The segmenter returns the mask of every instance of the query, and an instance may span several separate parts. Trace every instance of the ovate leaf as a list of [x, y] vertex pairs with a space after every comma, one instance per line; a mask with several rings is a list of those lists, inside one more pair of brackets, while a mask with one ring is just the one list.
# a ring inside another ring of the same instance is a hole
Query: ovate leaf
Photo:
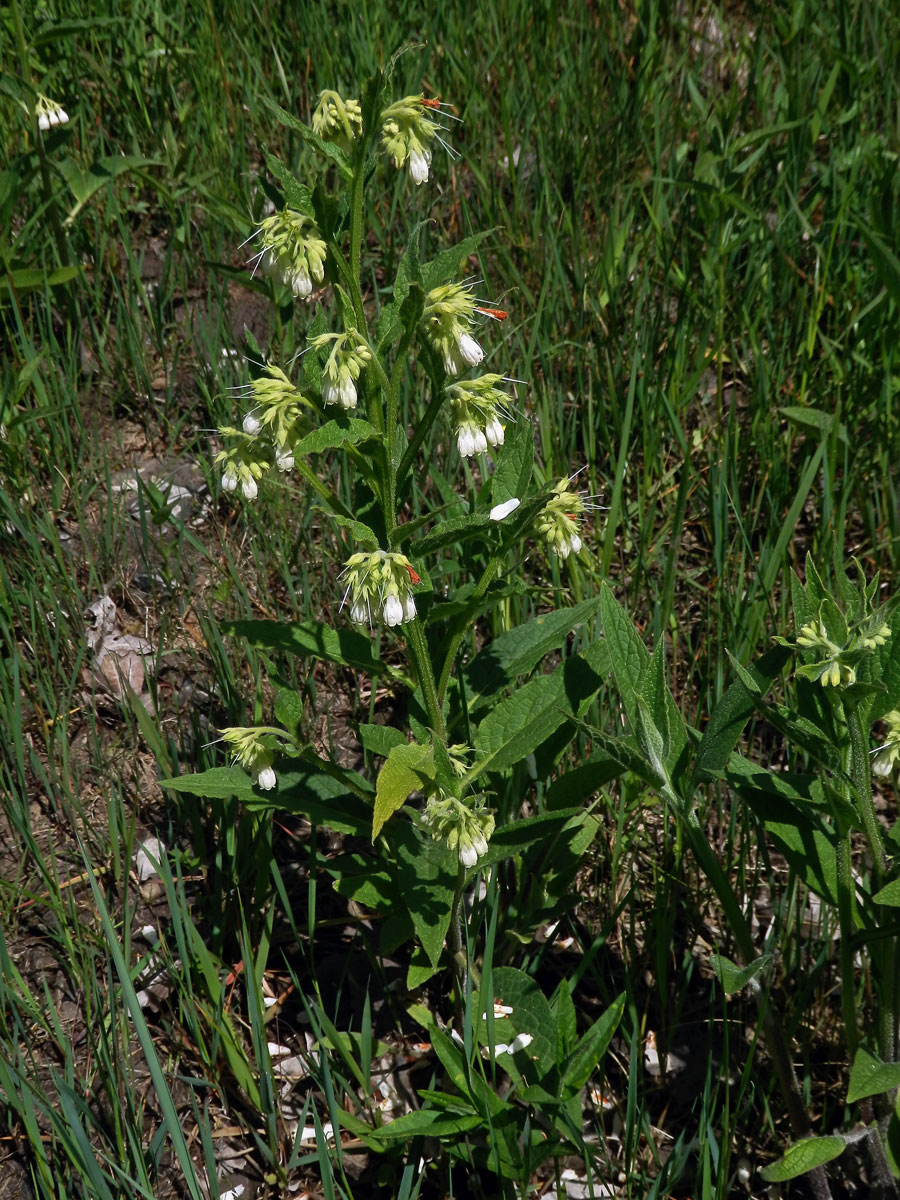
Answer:
[[848, 1104], [867, 1097], [887, 1093], [900, 1086], [900, 1062], [885, 1063], [860, 1046], [852, 1064], [848, 1095]]

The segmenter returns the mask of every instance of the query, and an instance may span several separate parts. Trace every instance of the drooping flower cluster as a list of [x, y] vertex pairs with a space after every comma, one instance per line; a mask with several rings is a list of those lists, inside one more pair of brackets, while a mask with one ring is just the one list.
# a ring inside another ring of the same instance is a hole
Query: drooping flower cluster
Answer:
[[358, 400], [356, 384], [363, 367], [371, 360], [372, 354], [368, 346], [353, 329], [341, 334], [326, 333], [310, 339], [310, 347], [320, 348], [331, 344], [331, 350], [323, 369], [322, 400], [325, 405], [337, 404], [346, 409], [356, 408]]
[[286, 206], [283, 210], [264, 219], [255, 235], [261, 248], [250, 261], [254, 262], [254, 270], [261, 265], [266, 272], [282, 279], [298, 298], [309, 298], [313, 290], [313, 282], [323, 283], [326, 246], [310, 218]]
[[433, 288], [426, 296], [423, 318], [427, 337], [436, 351], [441, 354], [447, 375], [456, 376], [467, 368], [476, 366], [484, 359], [484, 351], [471, 333], [471, 326], [477, 303], [466, 286], [452, 283]]
[[371, 624], [375, 619], [391, 627], [415, 620], [417, 613], [412, 587], [421, 581], [408, 559], [402, 553], [377, 550], [356, 553], [346, 562], [344, 572], [347, 582], [341, 606], [349, 601], [351, 621], [357, 624]]
[[458, 852], [460, 863], [467, 868], [473, 867], [488, 851], [488, 843], [495, 827], [494, 815], [484, 807], [484, 798], [478, 796], [470, 806], [457, 797], [440, 793], [428, 799], [421, 817], [422, 824], [430, 831], [434, 840], [445, 841], [450, 849]]
[[888, 724], [888, 734], [883, 744], [872, 752], [872, 773], [883, 778], [889, 777], [894, 768], [900, 760], [900, 711], [892, 710], [884, 714], [883, 720]]
[[339, 146], [346, 153], [362, 132], [362, 112], [358, 100], [342, 98], [336, 91], [326, 90], [321, 92], [312, 117], [312, 129], [318, 136]]
[[228, 727], [221, 730], [223, 739], [232, 750], [235, 760], [252, 774], [254, 783], [262, 790], [272, 790], [276, 785], [277, 780], [273, 767], [274, 736], [263, 727]]
[[53, 127], [68, 123], [69, 117], [62, 106], [40, 93], [36, 102], [34, 111], [38, 118], [38, 125], [40, 130], [45, 131]]
[[571, 553], [577, 553], [582, 549], [583, 543], [580, 532], [580, 520], [588, 506], [583, 496], [570, 488], [571, 479], [565, 476], [553, 487], [551, 497], [538, 515], [536, 527], [538, 533], [558, 557], [565, 559]]
[[421, 94], [406, 97], [390, 105], [382, 114], [382, 145], [391, 158], [395, 167], [400, 170], [407, 163], [411, 178], [418, 186], [428, 179], [431, 161], [431, 146], [437, 136], [439, 127], [427, 114], [424, 98]]
[[272, 462], [282, 472], [289, 472], [295, 465], [294, 448], [302, 433], [302, 407], [312, 407], [282, 370], [274, 364], [267, 364], [260, 375], [239, 389], [245, 399], [250, 399], [253, 405], [244, 416], [240, 430], [226, 426], [220, 427], [219, 432], [231, 445], [219, 452], [213, 462], [223, 467], [222, 488], [233, 493], [240, 485], [244, 498], [254, 500], [258, 493], [258, 482]]
[[489, 447], [500, 447], [504, 442], [504, 429], [499, 417], [508, 398], [506, 394], [496, 386], [503, 378], [498, 374], [486, 374], [472, 380], [464, 380], [449, 386], [447, 390], [451, 405], [451, 421], [456, 432], [459, 454], [464, 457], [485, 452]]

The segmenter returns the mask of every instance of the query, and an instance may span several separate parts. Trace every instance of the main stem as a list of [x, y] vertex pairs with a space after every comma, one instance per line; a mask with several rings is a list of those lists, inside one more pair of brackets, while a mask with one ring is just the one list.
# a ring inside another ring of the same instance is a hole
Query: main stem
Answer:
[[414, 661], [419, 682], [422, 692], [431, 727], [434, 733], [442, 742], [446, 743], [446, 731], [441, 703], [435, 683], [434, 672], [421, 620], [417, 619], [405, 625], [408, 642]]

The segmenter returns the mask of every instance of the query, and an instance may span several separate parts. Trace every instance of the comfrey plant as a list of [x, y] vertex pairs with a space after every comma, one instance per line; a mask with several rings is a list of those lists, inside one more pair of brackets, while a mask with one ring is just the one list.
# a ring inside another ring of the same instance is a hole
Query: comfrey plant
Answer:
[[[513, 566], [531, 539], [566, 569], [587, 549], [583, 517], [594, 506], [569, 477], [546, 489], [535, 484], [533, 434], [525, 403], [519, 412], [499, 332], [507, 314], [481, 298], [463, 273], [484, 235], [475, 235], [422, 261], [420, 227], [413, 232], [386, 293], [371, 295], [362, 282], [385, 274], [364, 261], [366, 193], [398, 169], [415, 188], [428, 183], [442, 139], [443, 109], [418, 95], [390, 102], [380, 75], [358, 100], [324, 91], [309, 126], [279, 112], [319, 159], [318, 181], [311, 187], [269, 155], [268, 168], [283, 190], [279, 207], [255, 231], [249, 266], [267, 275], [280, 299], [297, 300], [304, 345], [289, 362], [260, 364], [239, 391], [242, 407], [215, 460], [224, 493], [265, 504], [265, 481], [298, 482], [347, 547], [335, 574], [334, 622], [234, 622], [229, 627], [269, 656], [276, 724], [222, 729], [230, 765], [166, 783], [208, 797], [236, 798], [258, 815], [284, 808], [371, 844], [371, 849], [331, 856], [325, 866], [338, 892], [382, 914], [379, 951], [393, 955], [410, 942], [406, 983], [413, 989], [444, 968], [455, 981], [453, 1035], [423, 1007], [415, 1009], [457, 1093], [430, 1093], [430, 1107], [390, 1124], [387, 1136], [350, 1112], [339, 1112], [341, 1123], [379, 1153], [402, 1137], [439, 1130], [449, 1111], [455, 1127], [494, 1129], [491, 1140], [450, 1138], [446, 1152], [526, 1184], [541, 1160], [573, 1151], [589, 1155], [580, 1137], [580, 1093], [602, 1057], [623, 1012], [621, 998], [578, 1040], [571, 998], [563, 985], [549, 1001], [521, 971], [499, 966], [484, 976], [495, 994], [483, 996], [478, 950], [464, 930], [463, 896], [477, 871], [489, 872], [509, 903], [495, 908], [495, 936], [522, 936], [566, 911], [578, 865], [599, 826], [563, 756], [607, 671], [606, 647], [583, 633], [595, 624], [599, 599], [540, 615], [484, 644], [484, 615], [526, 588]], [[313, 736], [317, 718], [279, 676], [273, 656], [285, 652], [378, 678], [403, 716], [387, 725], [359, 723], [359, 770], [324, 754]], [[515, 1086], [502, 1097], [494, 1087], [464, 1087], [473, 1053], [497, 1061]], [[340, 490], [328, 486], [317, 458], [340, 455]], [[538, 1123], [521, 1103], [529, 1088], [537, 1088], [544, 1118]], [[538, 669], [552, 652], [556, 669]], [[492, 867], [511, 859], [501, 877]]]
[[[870, 1156], [868, 1196], [896, 1197], [900, 1175], [900, 926], [900, 822], [887, 827], [875, 811], [872, 774], [885, 786], [900, 761], [900, 609], [876, 603], [877, 579], [867, 584], [859, 566], [854, 580], [836, 566], [834, 590], [828, 591], [811, 559], [807, 559], [804, 584], [791, 580], [795, 630], [748, 669], [734, 663], [737, 678], [710, 715], [702, 735], [687, 726], [665, 683], [661, 645], [651, 656], [605, 585], [601, 599], [601, 615], [611, 666], [632, 732], [615, 739], [595, 733], [597, 770], [631, 770], [658, 791], [716, 892], [742, 963], [715, 954], [711, 963], [727, 995], [747, 989], [760, 1001], [764, 1033], [797, 1139], [762, 1175], [772, 1183], [807, 1174], [813, 1194], [821, 1200], [832, 1195], [824, 1165], [842, 1154], [850, 1142], [865, 1140]], [[771, 943], [758, 944], [743, 905], [708, 841], [694, 805], [702, 787], [723, 782], [750, 807], [757, 822], [808, 888], [836, 913], [839, 936], [840, 992], [849, 1062], [848, 1101], [865, 1123], [852, 1132], [815, 1138], [792, 1065], [790, 1049], [764, 984], [775, 965]], [[789, 774], [753, 761], [736, 748], [744, 726], [756, 712], [781, 734], [798, 760]], [[795, 699], [790, 705], [767, 696], [786, 668], [793, 668]], [[869, 996], [870, 1020], [862, 1021], [862, 995]], [[853, 871], [853, 846], [865, 848]]]
[[[299, 180], [271, 155], [267, 165], [283, 191], [279, 208], [256, 229], [250, 266], [267, 273], [282, 296], [298, 299], [303, 351], [286, 363], [265, 362], [239, 391], [244, 408], [235, 424], [219, 430], [225, 445], [215, 459], [224, 492], [263, 503], [265, 481], [297, 479], [346, 545], [343, 565], [335, 571], [334, 623], [256, 621], [229, 625], [268, 655], [285, 652], [379, 678], [403, 715], [390, 725], [359, 723], [360, 770], [320, 753], [305, 700], [282, 683], [272, 663], [276, 725], [222, 730], [232, 765], [166, 782], [207, 797], [237, 797], [257, 813], [283, 808], [306, 813], [312, 822], [370, 840], [371, 850], [332, 857], [326, 866], [339, 892], [384, 914], [380, 950], [391, 953], [412, 941], [407, 982], [413, 988], [446, 966], [456, 978], [457, 1029], [480, 981], [475, 957], [462, 934], [462, 895], [476, 873], [511, 858], [515, 869], [504, 873], [520, 937], [565, 910], [577, 867], [599, 824], [562, 767], [564, 752], [604, 678], [604, 644], [583, 635], [598, 613], [598, 599], [540, 615], [483, 645], [485, 613], [527, 588], [514, 566], [530, 538], [567, 568], [587, 549], [583, 516], [593, 505], [570, 478], [543, 489], [533, 479], [534, 444], [526, 406], [514, 416], [514, 388], [498, 333], [507, 314], [480, 298], [464, 273], [484, 234], [474, 235], [423, 262], [421, 224], [413, 233], [385, 292], [373, 295], [363, 284], [385, 274], [364, 259], [366, 188], [380, 189], [396, 169], [418, 188], [435, 172], [447, 112], [420, 95], [389, 102], [380, 74], [358, 100], [323, 91], [309, 126], [277, 110], [318, 159], [318, 179]], [[618, 1006], [557, 1081], [569, 1110], [612, 1035], [622, 1009]], [[544, 1131], [522, 1128], [518, 1109], [502, 1170], [509, 1174], [526, 1138], [530, 1163], [555, 1152]], [[317, 457], [340, 456], [340, 491], [326, 484]], [[550, 652], [558, 656], [554, 670], [535, 670]], [[573, 1011], [562, 1002], [569, 1046]], [[557, 775], [553, 795], [534, 790]], [[523, 1053], [530, 1031], [522, 1028], [515, 1046]]]

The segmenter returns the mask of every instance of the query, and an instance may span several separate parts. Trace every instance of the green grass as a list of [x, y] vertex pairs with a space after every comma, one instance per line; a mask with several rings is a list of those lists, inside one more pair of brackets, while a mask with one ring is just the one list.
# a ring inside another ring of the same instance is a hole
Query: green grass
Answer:
[[[398, 92], [422, 89], [456, 105], [458, 163], [435, 160], [435, 183], [415, 192], [388, 173], [372, 224], [390, 229], [391, 242], [369, 247], [387, 276], [367, 275], [374, 300], [388, 284], [412, 226], [424, 220], [423, 255], [484, 227], [479, 292], [511, 312], [503, 328], [486, 332], [490, 367], [520, 379], [518, 410], [535, 425], [540, 477], [551, 482], [585, 465], [586, 487], [603, 498], [584, 561], [562, 572], [534, 553], [524, 567], [529, 592], [497, 608], [484, 632], [500, 633], [526, 612], [587, 598], [606, 577], [652, 644], [663, 638], [687, 720], [699, 722], [732, 676], [726, 650], [745, 663], [789, 625], [786, 572], [810, 551], [822, 565], [854, 555], [893, 587], [900, 563], [896, 333], [900, 90], [895, 70], [900, 18], [889, 3], [703, 8], [492, 2], [475, 6], [198, 4], [170, 8], [141, 0], [120, 20], [114, 6], [57, 3], [45, 26], [23, 8], [31, 80], [66, 106], [72, 122], [45, 140], [49, 191], [10, 75], [0, 88], [0, 317], [3, 346], [0, 374], [0, 728], [9, 732], [0, 761], [0, 1116], [12, 1155], [37, 1196], [197, 1195], [218, 1155], [217, 1124], [239, 1124], [250, 1176], [270, 1189], [316, 1179], [325, 1195], [460, 1194], [463, 1176], [436, 1167], [419, 1180], [419, 1146], [381, 1160], [382, 1178], [354, 1182], [347, 1155], [288, 1137], [264, 1043], [311, 1029], [354, 1033], [359, 1070], [369, 1077], [363, 1014], [350, 992], [351, 952], [369, 958], [387, 1030], [418, 1039], [360, 920], [330, 888], [328, 836], [290, 817], [269, 822], [228, 805], [214, 811], [155, 788], [154, 777], [223, 762], [214, 730], [267, 714], [271, 680], [267, 662], [216, 631], [218, 618], [336, 616], [343, 547], [293, 486], [270, 487], [253, 508], [220, 498], [208, 431], [235, 412], [227, 389], [240, 378], [219, 350], [242, 347], [244, 321], [285, 360], [302, 345], [303, 324], [260, 303], [238, 249], [265, 208], [264, 149], [301, 171], [308, 160], [264, 101], [307, 117], [321, 87], [355, 88], [401, 44], [421, 42], [398, 61]], [[702, 876], [644, 788], [633, 781], [598, 793], [603, 826], [562, 929], [575, 940], [567, 958], [514, 936], [532, 900], [524, 879], [501, 926], [495, 962], [565, 973], [578, 984], [582, 1016], [627, 990], [626, 1019], [606, 1067], [617, 1116], [593, 1114], [608, 1170], [627, 1196], [733, 1196], [738, 1158], [760, 1167], [787, 1137], [768, 1063], [745, 1043], [743, 1001], [725, 1002], [700, 964], [724, 935]], [[772, 906], [770, 944], [783, 957], [776, 998], [793, 1037], [802, 1084], [823, 1133], [842, 1122], [829, 930], [798, 939], [802, 886], [764, 851], [754, 819], [727, 794], [703, 798], [704, 818], [729, 875]], [[161, 719], [101, 699], [86, 683], [85, 606], [108, 589], [131, 633], [149, 632], [158, 654], [152, 692]], [[206, 523], [162, 535], [149, 490], [138, 521], [110, 493], [115, 473], [152, 454], [199, 461], [213, 493]], [[147, 950], [132, 933], [150, 918], [130, 873], [131, 850], [149, 830], [172, 849], [157, 914], [176, 985], [159, 1013], [137, 1007], [133, 991]], [[332, 744], [390, 702], [367, 683], [277, 664], [323, 714], [317, 733]], [[330, 1120], [361, 1088], [334, 1041], [307, 1057], [306, 1120]], [[642, 1072], [642, 1037], [653, 1027], [662, 1050], [687, 1045], [701, 1066], [688, 1099]], [[263, 1004], [263, 974], [294, 995], [273, 1039]], [[499, 900], [494, 895], [470, 916], [469, 937], [484, 939]], [[17, 63], [13, 9], [0, 17], [3, 61]], [[74, 1009], [80, 1041], [61, 1026], [55, 977]], [[90, 166], [126, 154], [135, 165], [109, 181]], [[138, 573], [159, 573], [165, 586], [147, 595], [134, 585]], [[616, 708], [605, 698], [590, 719], [615, 729]], [[78, 278], [52, 286], [53, 272], [75, 263]], [[51, 968], [26, 952], [39, 943]]]

